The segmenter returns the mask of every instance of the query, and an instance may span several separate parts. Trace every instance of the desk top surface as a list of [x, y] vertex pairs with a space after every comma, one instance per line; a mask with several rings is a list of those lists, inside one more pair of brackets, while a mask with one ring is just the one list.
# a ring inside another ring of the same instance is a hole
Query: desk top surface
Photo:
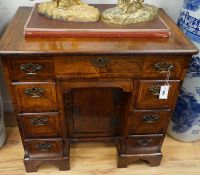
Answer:
[[10, 23], [4, 34], [1, 39], [0, 44], [0, 55], [9, 54], [69, 54], [121, 54], [125, 55], [132, 54], [186, 54], [191, 55], [197, 53], [198, 51], [194, 44], [185, 37], [185, 35], [168, 16], [161, 8], [159, 14], [164, 20], [170, 29], [171, 35], [169, 38], [70, 38], [64, 37], [54, 38], [56, 37], [48, 38], [25, 38], [23, 33], [24, 29], [24, 26], [31, 11], [31, 7], [20, 7], [17, 12], [13, 19]]

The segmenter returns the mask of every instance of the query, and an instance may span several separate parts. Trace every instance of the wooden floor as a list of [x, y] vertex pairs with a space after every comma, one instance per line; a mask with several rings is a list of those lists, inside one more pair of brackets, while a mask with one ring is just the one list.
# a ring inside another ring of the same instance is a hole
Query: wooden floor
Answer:
[[[84, 143], [73, 145], [71, 151], [71, 171], [60, 171], [55, 167], [51, 165], [44, 165], [40, 167], [37, 173], [26, 173], [24, 169], [22, 158], [23, 158], [23, 151], [18, 130], [16, 127], [11, 127], [7, 129], [7, 141], [4, 147], [0, 149], [0, 175], [22, 175], [26, 174], [37, 175], [44, 175], [48, 174], [57, 175], [200, 175], [200, 142], [190, 143], [182, 143], [174, 140], [168, 137], [166, 137], [162, 150], [164, 155], [161, 165], [158, 167], [150, 167], [144, 162], [138, 162], [129, 166], [128, 168], [124, 169], [116, 169], [116, 162], [115, 158], [116, 154], [116, 149], [112, 143]], [[79, 153], [83, 153], [80, 155]]]

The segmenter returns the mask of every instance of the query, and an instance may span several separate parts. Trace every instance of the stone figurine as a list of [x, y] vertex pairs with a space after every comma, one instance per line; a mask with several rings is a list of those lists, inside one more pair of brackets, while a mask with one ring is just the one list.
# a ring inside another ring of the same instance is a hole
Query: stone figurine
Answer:
[[38, 12], [45, 15], [50, 18], [60, 20], [68, 21], [85, 22], [93, 22], [98, 21], [100, 17], [100, 13], [98, 9], [85, 3], [81, 2], [81, 0], [53, 0], [53, 1], [41, 3], [38, 8]]

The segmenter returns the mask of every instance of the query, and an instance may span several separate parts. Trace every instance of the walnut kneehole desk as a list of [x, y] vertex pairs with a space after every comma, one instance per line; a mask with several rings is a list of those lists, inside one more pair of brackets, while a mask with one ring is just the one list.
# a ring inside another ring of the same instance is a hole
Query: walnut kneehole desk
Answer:
[[[40, 164], [45, 163], [52, 163], [57, 165], [61, 171], [70, 169], [70, 145], [75, 142], [90, 141], [111, 141], [116, 143], [117, 151], [117, 167], [122, 168], [137, 160], [146, 160], [152, 166], [158, 166], [162, 158], [161, 148], [171, 113], [175, 106], [181, 85], [190, 60], [192, 55], [197, 53], [197, 49], [185, 36], [165, 13], [162, 9], [160, 14], [170, 28], [172, 35], [168, 38], [25, 38], [23, 34], [23, 28], [31, 9], [23, 7], [18, 10], [14, 18], [8, 27], [3, 36], [0, 43], [0, 55], [3, 63], [4, 73], [10, 92], [25, 152], [24, 163], [27, 172], [37, 171]], [[168, 71], [170, 71], [169, 90], [168, 99], [164, 100], [159, 99], [160, 86], [165, 85], [165, 81]]]

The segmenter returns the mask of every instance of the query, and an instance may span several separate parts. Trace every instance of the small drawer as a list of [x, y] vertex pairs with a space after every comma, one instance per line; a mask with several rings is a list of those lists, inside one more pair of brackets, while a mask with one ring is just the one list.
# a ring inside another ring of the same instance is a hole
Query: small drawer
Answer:
[[25, 145], [26, 144], [28, 149], [29, 157], [33, 159], [41, 158], [45, 158], [60, 157], [63, 155], [62, 140], [60, 139], [55, 139], [51, 140], [47, 139], [42, 140], [43, 139], [39, 140], [35, 140], [25, 141]]
[[166, 55], [160, 56], [152, 56], [148, 55], [150, 56], [145, 57], [144, 71], [144, 75], [148, 77], [165, 78], [166, 78], [168, 72], [169, 74], [170, 72], [170, 77], [174, 79], [179, 79], [183, 80], [185, 73], [187, 69], [190, 58], [191, 57], [185, 58], [187, 56], [175, 56], [177, 57], [171, 56], [164, 56]]
[[164, 133], [166, 129], [170, 117], [171, 111], [172, 110], [134, 110], [131, 122], [130, 130], [130, 134], [153, 134]]
[[139, 80], [139, 85], [138, 90], [136, 104], [136, 108], [141, 109], [154, 109], [163, 108], [165, 109], [174, 108], [179, 92], [180, 85], [180, 81], [178, 80], [170, 80], [169, 83], [171, 87], [169, 88], [168, 97], [167, 99], [159, 99], [160, 87], [166, 85], [166, 81], [160, 80], [141, 80], [140, 82]]
[[49, 82], [38, 82], [33, 83], [13, 83], [13, 90], [14, 94], [13, 94], [17, 102], [19, 113], [24, 112], [44, 112], [48, 111], [52, 112], [57, 111], [57, 101], [56, 96], [55, 83]]
[[163, 140], [163, 136], [162, 134], [159, 134], [155, 135], [132, 135], [128, 137], [126, 150], [126, 154], [148, 154], [161, 152], [160, 151]]
[[11, 80], [34, 80], [38, 78], [50, 78], [54, 77], [54, 63], [53, 61], [40, 58], [18, 58], [20, 59], [15, 59], [14, 61], [10, 59], [9, 64], [10, 75]]
[[[60, 76], [63, 75], [74, 76], [72, 75], [76, 74], [76, 76], [83, 76], [81, 77], [87, 76], [94, 77], [98, 77], [102, 76], [102, 74], [116, 74], [127, 76], [129, 76], [134, 73], [138, 74], [142, 72], [143, 70], [143, 57], [139, 58], [135, 57], [128, 57], [120, 56], [122, 57], [106, 56], [89, 56], [91, 57], [85, 56], [74, 56], [70, 57], [66, 57], [60, 58], [55, 59], [55, 71], [56, 75]], [[127, 73], [130, 73], [130, 75], [127, 75]]]
[[24, 132], [25, 134], [25, 138], [41, 138], [56, 137], [60, 137], [61, 135], [61, 129], [59, 117], [59, 113], [57, 112], [53, 112], [49, 113], [23, 113], [18, 115]]

